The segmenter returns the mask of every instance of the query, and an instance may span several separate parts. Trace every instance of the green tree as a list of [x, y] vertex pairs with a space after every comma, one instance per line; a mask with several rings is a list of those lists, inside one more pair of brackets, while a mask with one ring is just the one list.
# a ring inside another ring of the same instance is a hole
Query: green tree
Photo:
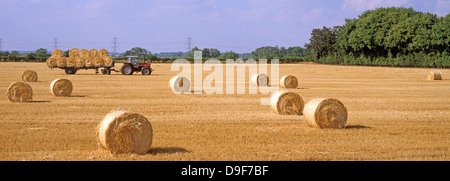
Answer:
[[336, 52], [338, 49], [337, 39], [337, 35], [341, 28], [340, 26], [336, 26], [332, 28], [329, 28], [324, 26], [322, 29], [313, 29], [311, 34], [310, 43], [304, 45], [308, 49], [310, 49], [315, 50], [317, 59], [318, 58], [324, 58], [331, 52]]
[[239, 55], [236, 53], [232, 51], [228, 51], [224, 53], [219, 56], [219, 58], [228, 59], [235, 59], [239, 58]]
[[36, 50], [35, 53], [36, 57], [44, 57], [48, 56], [48, 52], [47, 49], [41, 48], [40, 48]]

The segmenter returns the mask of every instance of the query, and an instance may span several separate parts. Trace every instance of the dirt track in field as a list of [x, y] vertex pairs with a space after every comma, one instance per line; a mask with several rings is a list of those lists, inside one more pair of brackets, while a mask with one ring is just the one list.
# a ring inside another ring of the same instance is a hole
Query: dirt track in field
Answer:
[[[428, 81], [426, 75], [430, 69], [317, 65], [311, 64], [280, 64], [280, 77], [287, 74], [295, 75], [299, 81], [299, 88], [290, 90], [301, 95], [305, 102], [313, 98], [336, 98], [342, 101], [347, 108], [349, 116], [346, 128], [337, 130], [312, 128], [306, 124], [302, 116], [283, 116], [275, 114], [269, 107], [260, 104], [260, 99], [269, 95], [207, 94], [175, 95], [168, 86], [169, 79], [180, 72], [171, 70], [171, 64], [152, 64], [155, 71], [149, 76], [143, 76], [139, 73], [131, 76], [125, 76], [118, 73], [110, 75], [95, 75], [93, 70], [79, 70], [76, 75], [66, 75], [63, 70], [48, 68], [45, 63], [0, 63], [0, 88], [2, 92], [0, 98], [0, 160], [180, 160], [370, 160], [450, 160], [450, 69], [440, 69], [444, 80], [436, 81]], [[128, 154], [113, 156], [98, 146], [95, 134], [97, 126], [104, 116], [112, 110], [126, 110], [143, 114], [150, 120], [154, 131], [153, 143], [150, 152], [144, 155]], [[38, 82], [29, 83], [34, 91], [33, 102], [27, 103], [10, 103], [6, 97], [6, 90], [13, 81], [21, 81], [22, 72], [29, 69], [34, 70], [38, 73]], [[71, 97], [54, 97], [49, 90], [50, 82], [57, 78], [66, 78], [71, 80], [74, 88]], [[210, 71], [203, 71], [203, 78], [209, 75]]]

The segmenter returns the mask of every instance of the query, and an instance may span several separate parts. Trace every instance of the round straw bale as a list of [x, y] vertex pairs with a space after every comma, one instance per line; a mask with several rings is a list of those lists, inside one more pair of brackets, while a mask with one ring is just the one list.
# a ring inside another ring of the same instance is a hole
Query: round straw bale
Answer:
[[438, 70], [432, 70], [434, 71], [430, 71], [428, 74], [428, 80], [442, 80], [441, 72]]
[[280, 80], [280, 83], [281, 87], [286, 88], [295, 88], [293, 89], [297, 88], [298, 84], [298, 81], [296, 77], [291, 75], [287, 75], [283, 76]]
[[97, 66], [103, 66], [104, 65], [104, 61], [103, 58], [102, 58], [98, 56], [94, 57], [94, 65]]
[[269, 78], [266, 74], [262, 73], [258, 73], [260, 74], [255, 74], [251, 77], [251, 81], [253, 85], [262, 86], [268, 86], [269, 84]]
[[101, 49], [99, 52], [99, 54], [101, 57], [105, 57], [109, 56], [109, 52], [105, 49]]
[[52, 57], [49, 57], [46, 61], [46, 62], [48, 66], [48, 67], [53, 68], [53, 67], [57, 67], [56, 58]]
[[79, 68], [84, 66], [85, 64], [85, 62], [83, 58], [79, 57], [75, 58], [76, 65], [75, 66]]
[[82, 58], [86, 60], [90, 55], [90, 52], [86, 49], [81, 49], [79, 52], [79, 56]]
[[113, 62], [112, 57], [108, 56], [104, 56], [103, 58], [104, 62], [104, 65], [107, 66], [111, 66]]
[[303, 112], [304, 119], [305, 119], [307, 124], [313, 127], [320, 128], [334, 128], [332, 129], [344, 128], [348, 117], [346, 108], [342, 102], [336, 99], [330, 98], [327, 99], [323, 98], [318, 98], [310, 100], [306, 103]]
[[275, 93], [271, 96], [270, 103], [271, 107], [274, 112], [279, 114], [282, 115], [301, 115], [304, 107], [304, 103], [303, 100], [300, 95], [297, 94], [286, 90], [282, 90]]
[[76, 57], [70, 57], [66, 58], [67, 62], [66, 66], [69, 67], [75, 67], [76, 65]]
[[69, 53], [69, 57], [79, 57], [79, 49], [77, 48], [73, 48], [71, 49], [70, 49]]
[[9, 101], [14, 102], [27, 102], [32, 100], [32, 93], [33, 95], [32, 89], [29, 84], [28, 84], [24, 82], [15, 82], [11, 84], [7, 90], [7, 97]]
[[56, 79], [51, 82], [50, 87], [50, 92], [55, 96], [70, 96], [72, 92], [73, 87], [71, 81], [67, 80], [69, 79], [65, 79], [59, 78], [61, 79]]
[[174, 76], [169, 82], [169, 86], [172, 90], [174, 92], [186, 92], [190, 91], [190, 82], [186, 77], [180, 76]]
[[94, 66], [94, 58], [93, 58], [89, 56], [88, 58], [84, 59], [85, 63], [86, 66], [91, 67], [89, 66]]
[[26, 82], [36, 82], [38, 78], [38, 76], [36, 72], [32, 70], [27, 70], [23, 72], [22, 76], [22, 80]]
[[103, 148], [109, 150], [111, 154], [132, 153], [139, 154], [143, 154], [147, 153], [150, 149], [152, 142], [153, 132], [151, 124], [143, 115], [137, 113], [133, 113], [126, 111], [112, 111], [106, 115], [100, 124], [98, 125], [96, 134], [98, 143]]
[[58, 58], [63, 57], [64, 56], [64, 52], [62, 50], [58, 49], [54, 49], [51, 54], [51, 57]]
[[57, 66], [63, 68], [61, 67], [66, 67], [67, 63], [67, 58], [65, 57], [60, 57], [56, 59]]
[[99, 53], [97, 49], [91, 49], [89, 52], [91, 57], [95, 57], [94, 58], [100, 55], [99, 54]]

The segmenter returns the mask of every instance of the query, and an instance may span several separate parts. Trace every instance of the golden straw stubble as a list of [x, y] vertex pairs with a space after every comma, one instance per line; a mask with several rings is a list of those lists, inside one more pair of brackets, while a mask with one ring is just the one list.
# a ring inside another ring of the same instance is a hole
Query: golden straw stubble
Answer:
[[152, 127], [150, 122], [147, 118], [142, 115], [138, 113], [134, 113], [126, 111], [112, 111], [106, 115], [99, 125], [98, 125], [96, 134], [99, 145], [103, 148], [107, 150], [112, 154], [130, 153], [141, 154], [145, 154], [149, 151], [152, 144], [153, 132]]
[[305, 120], [307, 124], [313, 127], [320, 128], [330, 128], [337, 129], [344, 128], [347, 121], [348, 115], [347, 110], [343, 103], [337, 99], [329, 98], [316, 98], [307, 102], [303, 111], [303, 115]]
[[294, 89], [298, 87], [298, 81], [296, 77], [292, 75], [287, 75], [283, 76], [280, 80], [280, 83], [281, 87], [286, 88], [292, 88]]
[[68, 79], [64, 79], [60, 78], [61, 79], [56, 79], [51, 82], [50, 87], [50, 91], [53, 95], [58, 97], [61, 96], [70, 96], [72, 92], [73, 87], [72, 83]]
[[275, 93], [271, 96], [270, 103], [271, 107], [274, 112], [279, 114], [282, 115], [301, 115], [304, 107], [304, 102], [300, 95], [296, 93], [285, 90], [283, 90]]
[[428, 74], [428, 80], [442, 80], [441, 72], [437, 70], [432, 70], [434, 71], [430, 71]]
[[36, 82], [38, 80], [38, 76], [36, 72], [32, 70], [27, 70], [23, 72], [22, 76], [22, 80], [26, 82]]
[[32, 100], [32, 96], [33, 94], [32, 89], [30, 85], [24, 82], [14, 82], [8, 87], [7, 92], [7, 97], [9, 101], [14, 102], [27, 102]]

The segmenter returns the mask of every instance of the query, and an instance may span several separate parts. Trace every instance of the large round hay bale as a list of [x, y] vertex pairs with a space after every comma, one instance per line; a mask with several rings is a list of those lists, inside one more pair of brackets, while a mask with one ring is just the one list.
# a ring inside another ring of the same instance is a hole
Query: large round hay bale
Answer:
[[109, 56], [109, 52], [105, 49], [101, 49], [99, 52], [99, 56], [104, 57], [105, 57]]
[[84, 59], [86, 60], [89, 56], [90, 58], [90, 52], [86, 49], [81, 49], [79, 52], [79, 56]]
[[67, 59], [66, 57], [67, 62], [66, 66], [69, 67], [75, 67], [76, 65], [76, 58], [78, 57], [68, 57]]
[[428, 80], [442, 80], [441, 72], [438, 70], [432, 70], [434, 71], [430, 71], [428, 74]]
[[104, 66], [111, 66], [112, 65], [113, 61], [112, 57], [108, 56], [103, 56], [104, 64]]
[[258, 73], [260, 74], [254, 74], [251, 78], [251, 82], [253, 85], [262, 86], [268, 86], [269, 84], [269, 78], [266, 74], [262, 73]]
[[12, 102], [27, 102], [32, 100], [33, 91], [30, 85], [24, 82], [14, 82], [8, 87], [7, 92], [7, 99]]
[[63, 57], [64, 56], [64, 52], [62, 50], [58, 49], [54, 49], [51, 54], [51, 57], [58, 58]]
[[69, 53], [69, 57], [79, 57], [79, 49], [77, 48], [73, 48], [71, 49], [70, 49]]
[[65, 67], [67, 66], [67, 58], [65, 57], [60, 57], [56, 59], [57, 67], [62, 67], [60, 68]]
[[94, 65], [97, 66], [103, 66], [104, 64], [104, 59], [101, 57], [98, 56], [94, 57]]
[[304, 107], [304, 102], [300, 95], [297, 94], [286, 90], [282, 90], [275, 93], [271, 96], [270, 100], [270, 104], [273, 111], [281, 115], [301, 115]]
[[320, 128], [334, 128], [332, 129], [344, 128], [347, 121], [347, 117], [348, 117], [346, 108], [342, 102], [336, 99], [330, 98], [327, 99], [323, 98], [318, 98], [310, 100], [306, 103], [303, 112], [304, 119], [305, 119], [307, 124], [313, 127]]
[[293, 89], [297, 88], [298, 84], [298, 81], [296, 77], [291, 75], [287, 75], [283, 76], [280, 80], [280, 86], [284, 88], [291, 88]]
[[91, 57], [95, 57], [94, 58], [99, 56], [99, 53], [97, 49], [91, 49], [89, 52]]
[[57, 67], [57, 62], [56, 61], [57, 59], [53, 57], [49, 57], [46, 61], [46, 63], [48, 66], [48, 67], [52, 68]]
[[22, 80], [26, 82], [36, 82], [38, 80], [38, 76], [36, 72], [32, 70], [27, 70], [23, 72], [22, 76]]
[[169, 82], [169, 86], [174, 93], [189, 92], [190, 90], [190, 82], [186, 77], [180, 76], [174, 76]]
[[106, 115], [102, 121], [99, 125], [96, 132], [97, 136], [97, 140], [99, 144], [103, 148], [109, 150], [111, 154], [132, 153], [139, 154], [143, 154], [147, 153], [150, 149], [152, 142], [153, 132], [151, 124], [143, 115], [137, 113], [133, 113], [125, 111], [112, 111]]
[[80, 68], [84, 66], [85, 64], [85, 60], [83, 58], [79, 57], [78, 57], [76, 58], [75, 59], [76, 65], [74, 65], [78, 68]]
[[53, 95], [58, 97], [63, 96], [70, 96], [72, 92], [73, 88], [72, 82], [67, 79], [59, 78], [61, 79], [56, 79], [51, 82], [50, 87], [50, 91]]
[[88, 58], [84, 59], [85, 63], [86, 66], [89, 67], [94, 66], [94, 58], [89, 56]]

